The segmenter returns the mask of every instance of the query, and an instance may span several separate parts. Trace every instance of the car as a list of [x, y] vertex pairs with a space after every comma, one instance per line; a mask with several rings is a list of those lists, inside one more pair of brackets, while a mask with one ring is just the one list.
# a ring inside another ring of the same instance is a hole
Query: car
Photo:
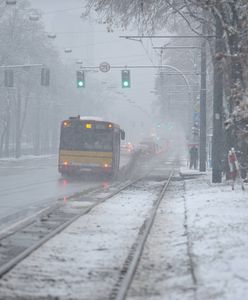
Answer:
[[151, 138], [146, 138], [148, 139], [143, 139], [140, 143], [138, 147], [139, 150], [142, 154], [147, 155], [153, 155], [158, 153], [158, 146], [156, 142]]
[[130, 142], [126, 143], [121, 145], [121, 152], [124, 153], [130, 154], [134, 152], [134, 145]]

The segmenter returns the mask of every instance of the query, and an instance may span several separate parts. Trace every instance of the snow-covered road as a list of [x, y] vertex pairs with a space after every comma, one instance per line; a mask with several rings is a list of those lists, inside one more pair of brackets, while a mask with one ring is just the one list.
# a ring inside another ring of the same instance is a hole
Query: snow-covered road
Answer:
[[[102, 184], [102, 179], [96, 178], [63, 179], [58, 172], [57, 167], [57, 156], [52, 156], [36, 157], [32, 156], [30, 157], [24, 157], [21, 159], [0, 160], [0, 231], [11, 224], [13, 221], [17, 221], [34, 213], [55, 202], [59, 198], [63, 198], [73, 194], [73, 193], [85, 191]], [[121, 159], [121, 166], [126, 165], [130, 157], [122, 156]]]

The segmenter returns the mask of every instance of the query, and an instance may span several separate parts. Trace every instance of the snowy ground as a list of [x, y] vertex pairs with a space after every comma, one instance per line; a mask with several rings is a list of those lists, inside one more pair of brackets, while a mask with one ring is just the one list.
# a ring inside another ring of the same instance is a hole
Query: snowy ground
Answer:
[[[127, 299], [172, 300], [180, 299], [187, 300], [191, 299], [204, 300], [214, 299], [219, 300], [242, 300], [247, 298], [248, 292], [248, 241], [247, 237], [248, 227], [248, 210], [247, 191], [242, 191], [240, 187], [233, 191], [230, 186], [225, 183], [221, 184], [210, 184], [209, 175], [199, 175], [194, 178], [173, 182], [161, 205], [134, 281]], [[158, 188], [158, 183], [150, 182], [150, 184], [139, 188], [138, 194], [134, 191], [105, 203], [95, 209], [88, 215], [80, 219], [33, 254], [20, 264], [0, 281], [0, 299], [78, 299], [82, 300], [97, 299], [102, 300], [107, 299], [118, 278], [118, 271], [121, 267], [137, 234], [139, 228], [150, 209]], [[190, 175], [197, 175], [194, 170]]]
[[248, 198], [247, 190], [243, 192], [240, 186], [233, 192], [227, 183], [209, 185], [209, 181], [199, 179], [196, 182], [192, 180], [186, 183], [186, 196], [188, 215], [188, 222], [192, 253], [197, 286], [197, 299], [215, 299], [236, 300], [247, 299], [248, 293], [248, 241], [247, 237], [248, 231]]
[[108, 299], [119, 273], [139, 230], [155, 199], [161, 185], [155, 182], [149, 184], [147, 187], [143, 185], [123, 196], [117, 196], [98, 207], [90, 214], [79, 220], [72, 225], [66, 230], [33, 254], [16, 268], [14, 271], [9, 273], [0, 284], [0, 299], [34, 299], [33, 294], [38, 298], [35, 299], [49, 299], [49, 297], [58, 297], [62, 299]]
[[[173, 190], [166, 197], [162, 204], [148, 242], [145, 248], [142, 260], [127, 298], [129, 300], [153, 299], [174, 300], [181, 299], [186, 300], [190, 299], [205, 300], [213, 299], [224, 300], [236, 300], [247, 299], [248, 291], [248, 241], [247, 237], [248, 227], [248, 210], [247, 191], [243, 192], [240, 186], [234, 192], [227, 183], [211, 185], [209, 176], [200, 176], [195, 179], [185, 180], [184, 188], [181, 183], [174, 182], [171, 188]], [[187, 175], [197, 175], [195, 171], [186, 171]]]
[[139, 300], [150, 299], [157, 300], [161, 299], [170, 300], [178, 299], [189, 300], [193, 299], [193, 281], [190, 269], [190, 260], [187, 251], [187, 238], [185, 226], [186, 221], [185, 217], [184, 196], [184, 181], [172, 183], [169, 190], [166, 194], [164, 200], [161, 204], [154, 224], [144, 249], [143, 256], [138, 267], [134, 281], [129, 291], [127, 300]]

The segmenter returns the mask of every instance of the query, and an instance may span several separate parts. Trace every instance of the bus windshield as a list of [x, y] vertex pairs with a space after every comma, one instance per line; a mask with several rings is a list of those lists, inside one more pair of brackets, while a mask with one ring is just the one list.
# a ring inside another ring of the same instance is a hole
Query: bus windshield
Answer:
[[113, 139], [113, 134], [112, 130], [96, 129], [88, 129], [68, 127], [69, 128], [62, 128], [60, 146], [60, 150], [67, 150], [90, 151], [112, 151], [113, 146], [112, 137]]

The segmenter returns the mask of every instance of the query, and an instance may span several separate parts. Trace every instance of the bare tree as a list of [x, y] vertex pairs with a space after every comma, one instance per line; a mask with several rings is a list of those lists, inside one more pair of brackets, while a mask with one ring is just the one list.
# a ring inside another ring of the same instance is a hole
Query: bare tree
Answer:
[[191, 31], [197, 34], [201, 34], [200, 25], [204, 23], [207, 24], [208, 32], [214, 35], [216, 31], [216, 24], [220, 24], [222, 35], [219, 48], [217, 52], [210, 41], [213, 62], [219, 61], [218, 65], [221, 67], [225, 74], [225, 90], [227, 111], [226, 128], [229, 129], [229, 142], [232, 146], [240, 144], [246, 139], [248, 144], [248, 103], [247, 99], [248, 93], [248, 70], [247, 66], [248, 62], [248, 4], [247, 0], [167, 0], [160, 1], [144, 0], [129, 0], [125, 1], [117, 0], [88, 0], [86, 13], [92, 10], [97, 12], [101, 21], [107, 24], [108, 28], [114, 25], [126, 28], [130, 24], [137, 24], [141, 35], [144, 31], [151, 33], [156, 29], [164, 29], [180, 18], [187, 24]]

